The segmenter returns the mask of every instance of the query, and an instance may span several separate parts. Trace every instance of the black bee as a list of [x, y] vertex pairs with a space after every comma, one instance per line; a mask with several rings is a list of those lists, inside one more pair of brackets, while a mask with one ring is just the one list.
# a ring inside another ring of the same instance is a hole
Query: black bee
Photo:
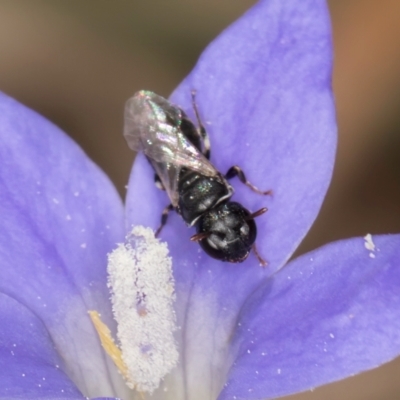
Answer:
[[172, 104], [164, 98], [150, 91], [140, 91], [127, 101], [125, 109], [125, 118], [124, 135], [130, 148], [135, 151], [142, 151], [147, 157], [156, 173], [155, 179], [157, 186], [166, 191], [171, 202], [164, 210], [161, 219], [161, 225], [155, 234], [158, 235], [167, 221], [169, 211], [175, 209], [189, 226], [196, 226], [197, 233], [191, 237], [191, 241], [197, 241], [206, 253], [216, 259], [235, 263], [244, 261], [248, 256], [251, 249], [253, 249], [261, 264], [267, 264], [258, 254], [255, 245], [257, 230], [254, 218], [266, 212], [265, 207], [252, 214], [239, 203], [230, 201], [234, 191], [227, 180], [236, 176], [254, 191], [261, 194], [269, 194], [270, 191], [262, 192], [246, 180], [244, 173], [238, 166], [231, 167], [226, 175], [222, 175], [209, 161], [210, 153], [209, 141], [205, 129], [200, 120], [195, 101], [195, 92], [192, 92], [193, 106], [198, 122], [198, 130], [182, 109]]

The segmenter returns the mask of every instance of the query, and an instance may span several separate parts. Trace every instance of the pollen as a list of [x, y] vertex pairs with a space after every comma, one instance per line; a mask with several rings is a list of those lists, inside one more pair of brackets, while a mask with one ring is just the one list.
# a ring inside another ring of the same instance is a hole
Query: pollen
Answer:
[[371, 234], [367, 234], [364, 238], [364, 246], [367, 250], [374, 251], [375, 251], [375, 247], [376, 248], [372, 238], [372, 236]]
[[175, 298], [174, 284], [172, 272], [172, 261], [168, 254], [167, 245], [155, 238], [154, 233], [150, 228], [139, 226], [133, 228], [132, 232], [126, 237], [126, 242], [119, 245], [108, 257], [108, 280], [114, 317], [117, 322], [117, 336], [119, 344], [120, 356], [114, 349], [111, 356], [114, 360], [120, 358], [122, 367], [116, 363], [130, 388], [143, 392], [152, 393], [159, 385], [161, 381], [176, 365], [179, 357], [174, 334], [176, 330], [176, 318], [173, 306]]

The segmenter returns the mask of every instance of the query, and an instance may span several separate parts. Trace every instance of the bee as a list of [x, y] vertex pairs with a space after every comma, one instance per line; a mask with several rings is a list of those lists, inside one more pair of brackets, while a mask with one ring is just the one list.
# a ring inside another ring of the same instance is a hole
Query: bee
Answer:
[[246, 180], [244, 172], [237, 166], [231, 167], [225, 175], [221, 174], [210, 161], [210, 146], [206, 130], [201, 122], [195, 100], [195, 91], [192, 91], [192, 102], [198, 124], [198, 129], [182, 109], [154, 92], [141, 90], [127, 101], [125, 108], [124, 136], [129, 147], [136, 152], [143, 152], [155, 171], [155, 181], [157, 186], [167, 192], [170, 202], [161, 215], [161, 224], [155, 235], [160, 233], [162, 228], [167, 222], [169, 212], [175, 210], [183, 219], [189, 227], [195, 226], [197, 233], [192, 236], [190, 240], [198, 242], [203, 250], [210, 256], [216, 259], [233, 263], [244, 262], [252, 248], [262, 266], [267, 263], [260, 257], [255, 246], [257, 228], [254, 219], [268, 211], [265, 207], [252, 213], [238, 203], [230, 200], [235, 190], [227, 181], [236, 176], [246, 185], [259, 194], [268, 195], [271, 191], [263, 192]]

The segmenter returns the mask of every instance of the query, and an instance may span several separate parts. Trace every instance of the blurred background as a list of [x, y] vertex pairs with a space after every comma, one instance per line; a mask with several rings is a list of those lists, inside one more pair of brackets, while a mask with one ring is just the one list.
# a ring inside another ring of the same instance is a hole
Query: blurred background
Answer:
[[[168, 0], [139, 1], [135, 0], [0, 0], [0, 89], [52, 120], [76, 140], [94, 161], [106, 171], [123, 197], [133, 157], [121, 136], [124, 101], [139, 89], [146, 87], [166, 97], [191, 69], [202, 50], [214, 37], [252, 5], [255, 0]], [[373, 233], [400, 232], [400, 0], [330, 0], [333, 25], [335, 52], [334, 89], [336, 95], [339, 130], [339, 145], [333, 181], [320, 216], [298, 252], [304, 252], [336, 239]], [[299, 395], [286, 398], [292, 400], [340, 400], [395, 400], [400, 399], [400, 359], [373, 371]]]

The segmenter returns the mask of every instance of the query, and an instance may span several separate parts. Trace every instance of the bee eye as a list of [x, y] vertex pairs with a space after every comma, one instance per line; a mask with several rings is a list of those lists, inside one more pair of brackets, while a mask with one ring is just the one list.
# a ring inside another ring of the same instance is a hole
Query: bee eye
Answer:
[[217, 251], [218, 251], [221, 246], [220, 246], [213, 240], [211, 239], [213, 238], [207, 238], [205, 241], [204, 246], [209, 246], [213, 249]]

